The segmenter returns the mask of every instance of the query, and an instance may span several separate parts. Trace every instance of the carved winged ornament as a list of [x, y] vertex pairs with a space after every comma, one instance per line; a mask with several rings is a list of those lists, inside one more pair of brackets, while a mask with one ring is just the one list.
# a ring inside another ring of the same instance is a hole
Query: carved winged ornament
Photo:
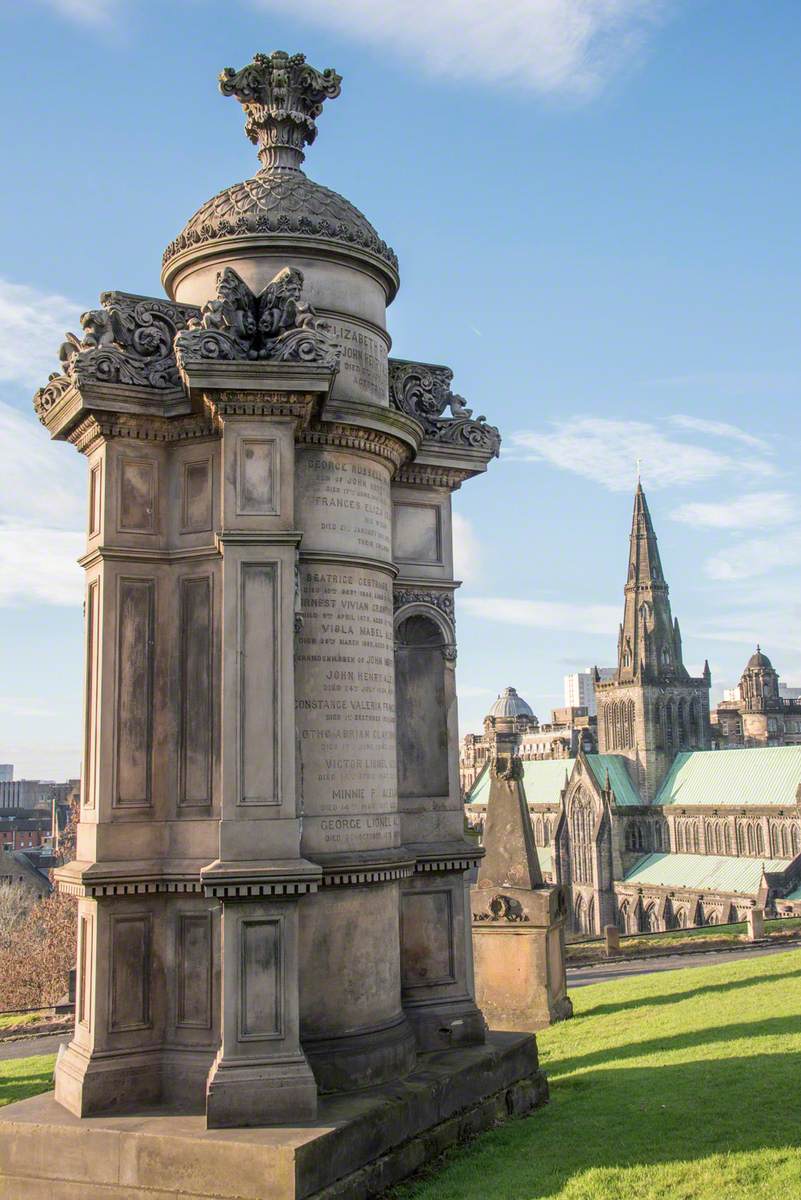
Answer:
[[193, 361], [223, 360], [230, 361], [252, 361], [267, 360], [275, 362], [315, 364], [334, 369], [338, 366], [340, 349], [330, 336], [329, 327], [319, 319], [311, 306], [302, 299], [303, 273], [294, 267], [284, 267], [257, 296], [232, 268], [226, 267], [217, 277], [217, 296], [206, 303], [199, 316], [175, 339], [175, 353], [182, 367]]

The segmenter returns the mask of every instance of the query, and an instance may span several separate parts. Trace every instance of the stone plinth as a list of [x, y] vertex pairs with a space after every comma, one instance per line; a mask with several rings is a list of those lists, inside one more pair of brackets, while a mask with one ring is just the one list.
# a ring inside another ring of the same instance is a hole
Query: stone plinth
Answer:
[[485, 857], [480, 866], [477, 883], [471, 890], [472, 923], [477, 1003], [492, 1029], [533, 1030], [572, 1016], [572, 1005], [567, 995], [564, 940], [565, 904], [563, 888], [543, 884], [524, 791], [522, 761], [513, 755], [514, 737], [496, 733], [495, 753], [490, 765], [491, 779], [484, 838]]
[[605, 926], [604, 930], [605, 942], [605, 951], [608, 956], [614, 955], [620, 953], [620, 931], [616, 925], [609, 924]]
[[547, 1083], [539, 1070], [534, 1037], [493, 1033], [486, 1045], [422, 1056], [418, 1071], [393, 1085], [321, 1100], [317, 1120], [302, 1125], [246, 1130], [207, 1131], [201, 1115], [180, 1115], [163, 1110], [79, 1120], [46, 1095], [12, 1105], [0, 1111], [0, 1197], [4, 1200], [72, 1200], [79, 1195], [99, 1200], [283, 1200], [361, 1200], [379, 1194], [451, 1146], [509, 1116], [523, 1115], [547, 1100]]
[[758, 941], [764, 939], [765, 935], [764, 916], [764, 909], [757, 907], [753, 907], [746, 912], [748, 941]]

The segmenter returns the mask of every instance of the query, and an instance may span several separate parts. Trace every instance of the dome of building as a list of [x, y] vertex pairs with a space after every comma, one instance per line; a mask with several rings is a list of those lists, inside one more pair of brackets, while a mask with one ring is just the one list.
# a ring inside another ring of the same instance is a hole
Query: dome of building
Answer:
[[761, 650], [758, 644], [756, 651], [748, 661], [746, 669], [749, 670], [757, 669], [762, 670], [767, 669], [772, 670], [772, 664], [770, 660]]
[[333, 244], [350, 249], [356, 248], [379, 259], [393, 275], [397, 275], [397, 257], [362, 213], [343, 196], [311, 180], [299, 168], [281, 167], [262, 169], [254, 177], [226, 188], [204, 203], [189, 220], [180, 234], [168, 245], [163, 258], [165, 280], [171, 275], [169, 268], [171, 262], [188, 251], [200, 248], [224, 248], [224, 243], [234, 243], [240, 249], [251, 239], [266, 248], [272, 239], [278, 244], [288, 236]]
[[495, 718], [512, 718], [525, 717], [534, 718], [534, 714], [531, 708], [525, 700], [519, 696], [515, 688], [507, 686], [499, 695], [489, 711], [488, 716]]

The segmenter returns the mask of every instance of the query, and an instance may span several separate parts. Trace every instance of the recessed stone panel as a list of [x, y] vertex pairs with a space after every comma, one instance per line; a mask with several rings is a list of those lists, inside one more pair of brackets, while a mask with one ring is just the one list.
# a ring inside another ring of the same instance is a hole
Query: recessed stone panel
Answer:
[[279, 625], [277, 563], [246, 563], [241, 566], [241, 600], [239, 630], [239, 668], [240, 676], [239, 699], [239, 803], [245, 805], [265, 805], [280, 804], [279, 787], [280, 746], [278, 735], [277, 707], [279, 700], [277, 642]]
[[325, 319], [333, 339], [341, 348], [339, 369], [334, 385], [334, 395], [344, 399], [357, 400], [386, 407], [388, 403], [388, 350], [386, 336], [369, 326], [326, 314]]
[[212, 576], [182, 578], [180, 586], [181, 715], [179, 736], [180, 766], [179, 803], [183, 805], [211, 805], [211, 781], [213, 734], [212, 673]]
[[151, 915], [147, 913], [133, 915], [112, 914], [110, 921], [111, 953], [111, 991], [109, 1017], [109, 1032], [119, 1032], [147, 1027], [150, 1023], [150, 977]]
[[116, 760], [116, 806], [148, 806], [151, 802], [154, 647], [155, 580], [142, 578], [121, 578], [119, 582], [118, 605]]
[[201, 1028], [206, 1029], [211, 1028], [212, 1016], [212, 947], [211, 912], [197, 913], [182, 913], [178, 915], [177, 947], [178, 999], [176, 1022], [179, 1027]]
[[100, 584], [98, 579], [92, 579], [87, 586], [85, 622], [86, 634], [85, 657], [85, 683], [84, 754], [82, 770], [83, 781], [81, 801], [85, 809], [95, 806], [97, 767], [97, 738], [98, 720], [97, 697], [100, 609], [99, 599]]
[[405, 988], [448, 984], [454, 982], [452, 897], [449, 889], [426, 890], [402, 894], [401, 914], [402, 983]]
[[240, 921], [240, 969], [241, 991], [239, 1040], [278, 1038], [282, 1036], [281, 967], [281, 923], [279, 919], [252, 920], [245, 918]]
[[199, 532], [212, 530], [212, 465], [209, 459], [188, 462], [183, 463], [182, 496], [182, 532]]
[[119, 511], [118, 528], [120, 532], [155, 533], [157, 526], [157, 463], [151, 459], [122, 456], [119, 462]]
[[393, 556], [396, 561], [409, 563], [428, 564], [438, 564], [442, 562], [442, 546], [441, 513], [440, 508], [436, 505], [396, 503], [393, 508]]
[[244, 438], [239, 439], [237, 462], [237, 515], [251, 516], [274, 515], [278, 512], [278, 488], [277, 473], [278, 467], [277, 444], [274, 438]]

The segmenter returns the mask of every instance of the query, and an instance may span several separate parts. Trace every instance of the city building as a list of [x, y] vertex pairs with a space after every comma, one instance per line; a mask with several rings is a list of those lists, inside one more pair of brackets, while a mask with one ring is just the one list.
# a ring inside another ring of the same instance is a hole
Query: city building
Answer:
[[801, 689], [789, 687], [781, 682], [769, 658], [758, 645], [745, 667], [738, 688], [724, 691], [724, 699], [711, 714], [712, 735], [716, 744], [722, 747], [743, 747], [801, 745]]
[[0, 764], [0, 782], [9, 782], [13, 781], [14, 769], [13, 764]]
[[564, 706], [576, 708], [581, 707], [586, 709], [589, 716], [593, 717], [597, 716], [597, 706], [595, 692], [595, 685], [596, 677], [602, 680], [612, 678], [615, 673], [615, 668], [587, 668], [583, 671], [570, 674], [564, 676]]
[[[624, 933], [723, 923], [742, 918], [756, 904], [777, 912], [801, 910], [801, 744], [771, 744], [769, 720], [787, 716], [791, 704], [778, 694], [778, 677], [761, 649], [750, 660], [739, 689], [745, 745], [717, 750], [718, 735], [710, 720], [708, 664], [697, 677], [685, 668], [679, 624], [673, 617], [651, 517], [641, 485], [635, 495], [623, 618], [618, 637], [618, 665], [611, 679], [595, 674], [598, 753], [579, 751], [560, 761], [528, 760], [523, 764], [526, 795], [544, 877], [568, 886], [573, 933], [600, 934], [606, 924], [616, 924]], [[486, 768], [476, 779], [466, 803], [467, 820], [480, 828], [489, 782]], [[492, 756], [492, 728], [503, 731], [504, 717], [485, 725], [485, 760]]]
[[542, 725], [527, 702], [520, 696], [514, 687], [507, 687], [498, 695], [483, 722], [484, 734], [468, 734], [463, 737], [460, 749], [460, 778], [463, 796], [471, 790], [491, 755], [496, 725], [499, 721], [519, 736], [516, 754], [525, 761], [535, 760], [566, 759], [576, 754], [580, 747], [589, 753], [596, 748], [595, 720], [583, 706], [567, 707], [553, 710], [550, 722]]
[[43, 871], [38, 869], [25, 854], [20, 851], [14, 851], [0, 848], [0, 887], [7, 886], [13, 883], [22, 885], [37, 898], [43, 898], [49, 895], [52, 890], [52, 886], [48, 877]]

